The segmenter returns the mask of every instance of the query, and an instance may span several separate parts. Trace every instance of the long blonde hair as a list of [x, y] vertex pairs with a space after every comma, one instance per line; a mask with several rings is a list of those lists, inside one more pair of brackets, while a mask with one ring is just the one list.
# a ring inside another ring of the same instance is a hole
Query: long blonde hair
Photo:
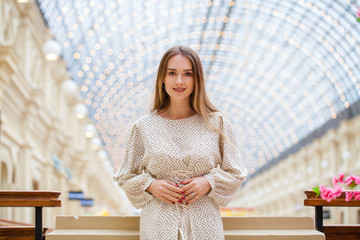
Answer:
[[169, 106], [170, 102], [170, 96], [166, 92], [162, 85], [163, 81], [165, 78], [167, 71], [167, 66], [170, 58], [176, 55], [181, 55], [189, 59], [191, 62], [193, 70], [194, 84], [194, 89], [190, 96], [190, 104], [192, 109], [202, 116], [205, 122], [213, 129], [223, 135], [221, 130], [216, 127], [211, 123], [210, 124], [209, 116], [213, 113], [219, 112], [209, 100], [206, 93], [204, 76], [202, 64], [200, 58], [196, 52], [192, 48], [185, 46], [174, 46], [165, 52], [163, 56], [159, 65], [156, 82], [155, 91], [154, 102], [153, 106], [152, 111], [156, 110], [161, 112], [167, 110]]

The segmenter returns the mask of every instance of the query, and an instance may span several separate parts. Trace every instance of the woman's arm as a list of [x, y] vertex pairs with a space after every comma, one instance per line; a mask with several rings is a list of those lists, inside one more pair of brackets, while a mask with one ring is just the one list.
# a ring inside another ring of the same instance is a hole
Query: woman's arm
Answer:
[[143, 159], [144, 155], [144, 148], [143, 141], [140, 130], [138, 128], [135, 123], [132, 129], [129, 138], [127, 142], [126, 148], [125, 157], [121, 166], [116, 174], [113, 178], [118, 184], [126, 193], [130, 201], [136, 208], [140, 208], [153, 199], [152, 195], [145, 191], [149, 186], [155, 179], [148, 173], [143, 172], [143, 169], [141, 169], [141, 163]]
[[208, 195], [219, 206], [226, 206], [231, 200], [241, 185], [246, 179], [247, 175], [247, 170], [245, 166], [242, 158], [237, 146], [235, 136], [231, 124], [225, 119], [221, 116], [223, 124], [223, 132], [227, 138], [222, 140], [222, 146], [218, 146], [222, 149], [222, 158], [219, 167], [212, 169], [209, 173], [204, 176], [208, 181], [212, 188]]

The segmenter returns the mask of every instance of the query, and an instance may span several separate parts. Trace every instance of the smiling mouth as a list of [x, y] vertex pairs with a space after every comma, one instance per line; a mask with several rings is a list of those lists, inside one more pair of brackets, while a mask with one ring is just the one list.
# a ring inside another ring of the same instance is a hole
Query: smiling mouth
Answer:
[[177, 92], [184, 92], [186, 88], [175, 88], [173, 89]]

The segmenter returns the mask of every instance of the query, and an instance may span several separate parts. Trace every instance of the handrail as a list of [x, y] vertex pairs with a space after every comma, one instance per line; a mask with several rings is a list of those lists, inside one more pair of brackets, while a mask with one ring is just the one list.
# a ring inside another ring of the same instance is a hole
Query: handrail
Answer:
[[59, 197], [61, 193], [56, 191], [36, 191], [38, 190], [30, 191], [25, 191], [9, 190], [11, 191], [4, 190], [0, 190], [0, 207], [61, 207], [61, 201]]

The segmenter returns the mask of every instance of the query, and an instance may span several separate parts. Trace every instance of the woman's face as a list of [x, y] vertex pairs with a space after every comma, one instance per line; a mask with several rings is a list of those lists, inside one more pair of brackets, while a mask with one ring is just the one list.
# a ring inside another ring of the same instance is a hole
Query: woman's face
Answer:
[[168, 62], [167, 70], [164, 81], [165, 85], [165, 90], [170, 97], [171, 100], [179, 101], [190, 100], [190, 95], [193, 91], [194, 87], [193, 71], [191, 62], [188, 58], [181, 55], [175, 55], [170, 58]]

